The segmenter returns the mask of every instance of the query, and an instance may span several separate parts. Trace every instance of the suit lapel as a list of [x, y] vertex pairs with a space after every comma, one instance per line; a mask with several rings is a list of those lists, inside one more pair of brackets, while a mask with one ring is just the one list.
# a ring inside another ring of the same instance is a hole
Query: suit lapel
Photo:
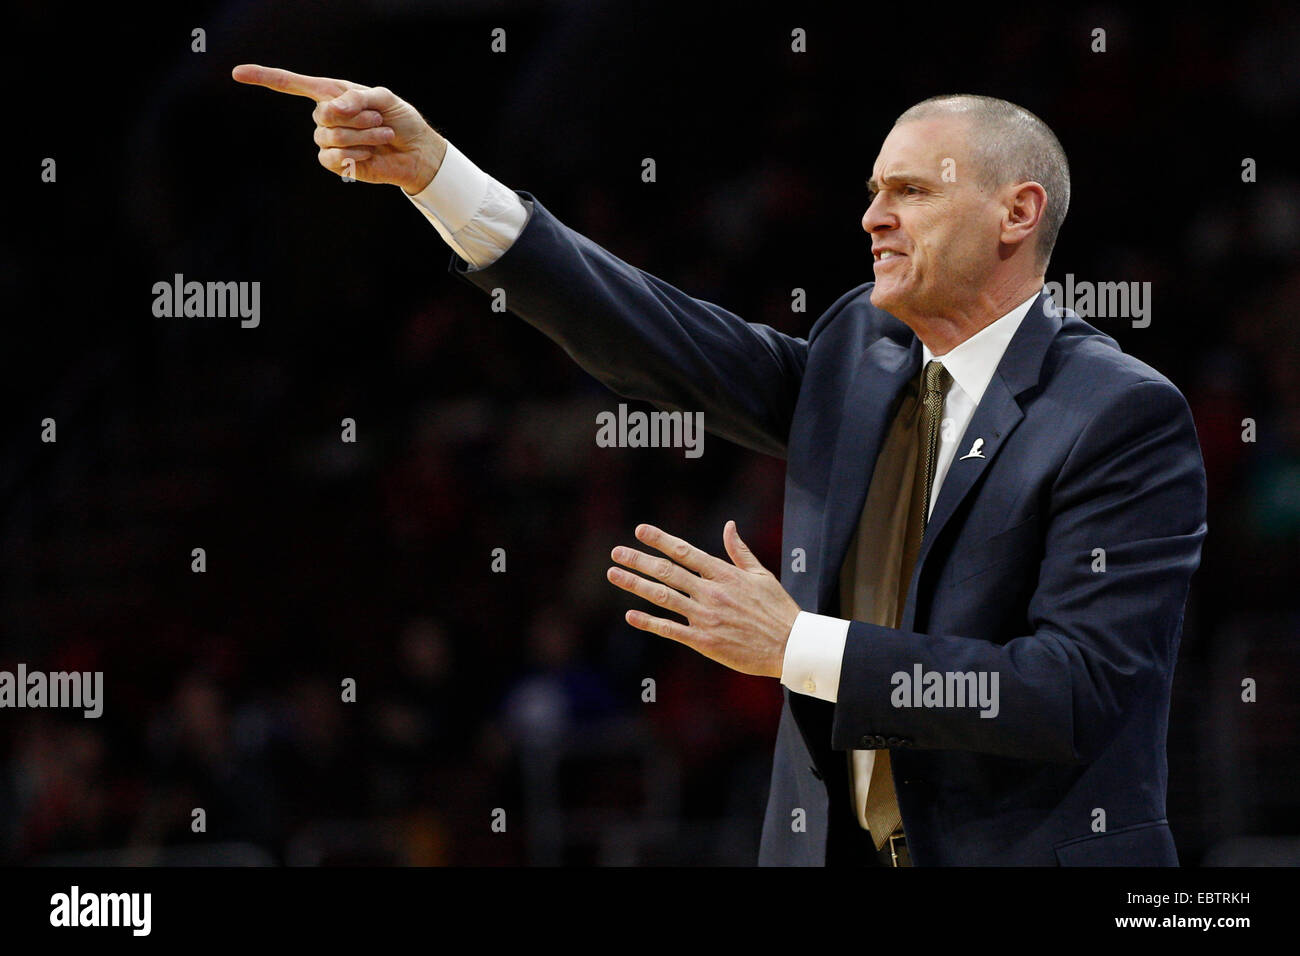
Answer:
[[[839, 617], [839, 607], [829, 607], [850, 538], [857, 526], [875, 464], [896, 401], [908, 380], [919, 372], [922, 354], [920, 341], [903, 323], [888, 317], [897, 327], [891, 330], [896, 337], [882, 336], [861, 353], [846, 393], [831, 462], [821, 532], [818, 571], [817, 610]], [[841, 754], [829, 752], [835, 705], [786, 689], [786, 700], [824, 779], [833, 803], [847, 796], [847, 766]]]
[[[931, 513], [911, 580], [902, 625], [903, 629], [911, 629], [914, 621], [917, 583], [930, 553], [951, 518], [988, 468], [1024, 416], [1017, 396], [1038, 383], [1043, 360], [1050, 343], [1061, 327], [1061, 319], [1049, 309], [1051, 298], [1041, 293], [1025, 316], [1003, 355], [961, 439], [961, 444], [948, 469]], [[977, 437], [984, 440], [980, 450], [984, 457], [964, 458], [962, 448], [969, 450]]]
[[1007, 438], [1023, 417], [1023, 413], [1003, 380], [994, 374], [961, 440], [962, 446], [969, 449], [976, 437], [985, 439], [981, 448], [984, 457], [963, 458], [960, 446], [945, 476], [925, 531], [916, 565], [913, 571], [901, 627], [910, 630], [914, 621], [917, 582], [934, 543], [948, 521], [1002, 448]]
[[886, 337], [880, 338], [862, 353], [846, 396], [829, 475], [826, 504], [823, 516], [819, 570], [818, 607], [833, 615], [839, 615], [839, 608], [828, 608], [852, 534], [857, 527], [875, 465], [895, 402], [909, 379], [919, 373], [922, 353], [920, 340], [904, 326], [911, 344]]
[[[909, 379], [919, 373], [922, 355], [920, 340], [908, 328], [902, 341], [883, 336], [863, 352], [848, 390], [830, 471], [821, 538], [822, 545], [817, 600], [822, 612], [838, 615], [839, 610], [829, 606], [850, 539], [859, 521], [874, 467], [896, 399]], [[1023, 417], [1017, 395], [1037, 384], [1046, 350], [1062, 326], [1061, 318], [1053, 313], [1050, 296], [1041, 293], [1014, 334], [963, 436], [962, 443], [967, 450], [976, 437], [984, 438], [983, 457], [963, 459], [961, 447], [950, 466], [931, 514], [909, 590], [902, 627], [910, 628], [915, 615], [915, 587], [933, 545]]]

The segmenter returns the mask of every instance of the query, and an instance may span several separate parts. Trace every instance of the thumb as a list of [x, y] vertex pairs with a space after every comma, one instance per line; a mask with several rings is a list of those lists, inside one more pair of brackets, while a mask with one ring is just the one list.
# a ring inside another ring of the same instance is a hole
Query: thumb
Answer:
[[743, 571], [763, 571], [763, 567], [745, 543], [740, 539], [735, 521], [729, 519], [724, 527], [724, 545], [729, 556], [734, 564]]

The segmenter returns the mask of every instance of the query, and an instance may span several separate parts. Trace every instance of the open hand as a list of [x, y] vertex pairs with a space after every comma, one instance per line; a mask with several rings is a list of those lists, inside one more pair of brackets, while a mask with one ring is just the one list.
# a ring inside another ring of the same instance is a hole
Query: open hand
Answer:
[[622, 545], [611, 550], [613, 561], [649, 576], [644, 577], [616, 567], [610, 567], [606, 575], [613, 584], [688, 619], [688, 625], [632, 610], [625, 615], [631, 626], [684, 643], [707, 657], [740, 672], [758, 676], [781, 677], [786, 643], [800, 609], [772, 574], [765, 569], [739, 537], [734, 520], [724, 526], [724, 545], [733, 563], [725, 562], [649, 524], [636, 527], [635, 537], [673, 559], [657, 557]]

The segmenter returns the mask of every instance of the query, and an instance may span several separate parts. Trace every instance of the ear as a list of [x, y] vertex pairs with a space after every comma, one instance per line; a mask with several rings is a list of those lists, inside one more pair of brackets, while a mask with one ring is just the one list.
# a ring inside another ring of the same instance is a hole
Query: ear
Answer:
[[1046, 192], [1040, 183], [1030, 181], [1008, 187], [1000, 240], [1005, 244], [1017, 246], [1029, 239], [1036, 231], [1045, 212], [1048, 199]]

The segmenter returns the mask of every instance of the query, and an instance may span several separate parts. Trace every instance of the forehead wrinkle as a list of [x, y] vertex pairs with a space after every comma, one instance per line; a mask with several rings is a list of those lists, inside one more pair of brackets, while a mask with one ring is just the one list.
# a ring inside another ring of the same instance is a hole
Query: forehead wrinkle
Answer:
[[933, 178], [922, 173], [905, 169], [882, 173], [878, 180], [874, 175], [867, 182], [868, 188], [878, 190], [880, 186], [904, 181], [925, 183], [929, 184], [933, 182]]

